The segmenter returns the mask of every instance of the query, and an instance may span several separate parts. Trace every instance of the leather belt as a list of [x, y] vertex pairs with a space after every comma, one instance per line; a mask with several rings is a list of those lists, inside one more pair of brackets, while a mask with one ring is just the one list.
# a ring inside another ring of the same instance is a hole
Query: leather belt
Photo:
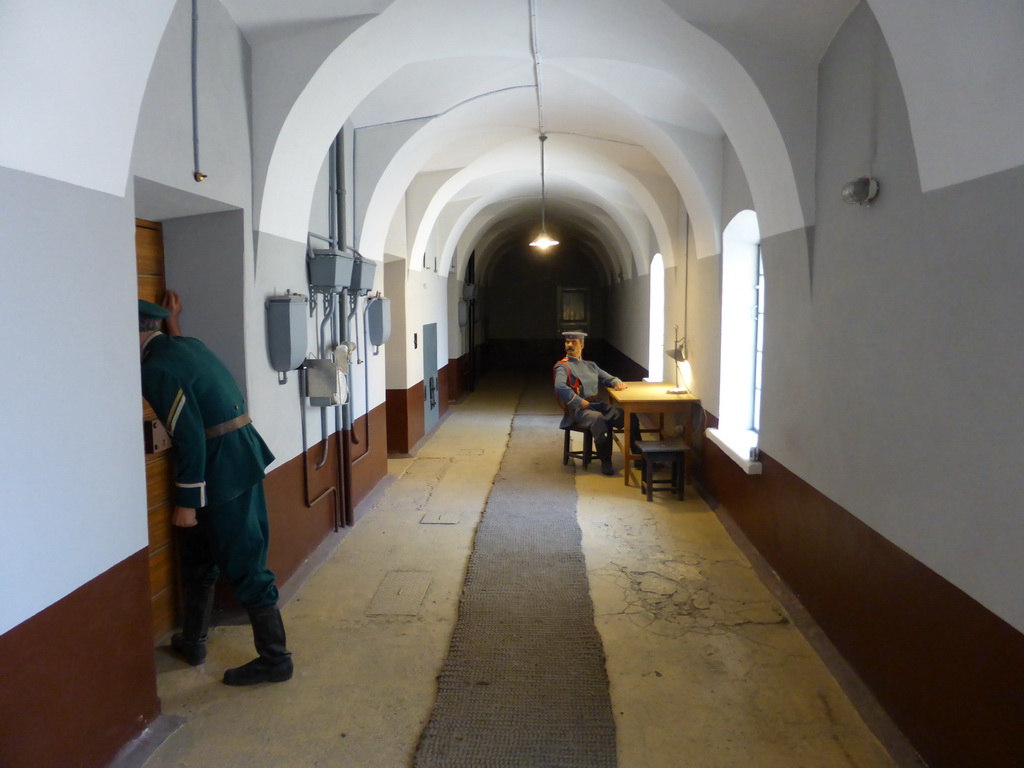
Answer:
[[242, 414], [237, 417], [225, 422], [205, 428], [205, 435], [207, 440], [233, 432], [249, 424], [252, 420], [248, 414]]

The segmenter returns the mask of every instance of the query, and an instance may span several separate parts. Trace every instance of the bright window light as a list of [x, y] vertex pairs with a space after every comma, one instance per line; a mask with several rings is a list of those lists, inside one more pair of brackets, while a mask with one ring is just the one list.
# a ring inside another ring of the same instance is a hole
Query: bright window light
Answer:
[[721, 378], [719, 428], [724, 431], [757, 431], [760, 420], [760, 378], [764, 316], [764, 281], [760, 255], [760, 234], [755, 212], [748, 210], [738, 214], [726, 228], [723, 234]]
[[649, 343], [648, 380], [655, 382], [661, 382], [665, 380], [664, 372], [665, 350], [665, 283], [663, 257], [660, 253], [656, 253], [652, 260], [650, 268], [650, 294]]

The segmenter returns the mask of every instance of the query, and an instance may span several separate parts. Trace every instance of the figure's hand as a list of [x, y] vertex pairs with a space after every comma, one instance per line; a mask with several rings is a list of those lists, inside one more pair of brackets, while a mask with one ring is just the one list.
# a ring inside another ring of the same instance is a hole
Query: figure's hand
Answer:
[[162, 306], [170, 311], [171, 317], [177, 319], [181, 313], [182, 305], [180, 295], [171, 290], [167, 290], [162, 302]]
[[581, 399], [581, 402], [580, 409], [589, 409], [590, 407], [590, 403], [589, 401], [585, 399]]
[[162, 302], [162, 306], [170, 311], [170, 316], [164, 320], [168, 336], [181, 336], [179, 319], [182, 309], [182, 304], [180, 296], [175, 291], [167, 290]]
[[625, 383], [621, 381], [612, 388], [617, 391], [623, 390], [628, 388], [628, 385]]
[[176, 506], [171, 519], [172, 525], [179, 527], [192, 527], [197, 526], [196, 509]]

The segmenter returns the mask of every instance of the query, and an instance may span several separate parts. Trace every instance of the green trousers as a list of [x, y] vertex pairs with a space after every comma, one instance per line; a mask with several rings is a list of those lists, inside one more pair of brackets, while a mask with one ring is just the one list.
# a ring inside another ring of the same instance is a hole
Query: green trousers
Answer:
[[266, 567], [269, 538], [269, 529], [264, 490], [262, 480], [228, 502], [197, 509], [197, 525], [193, 528], [179, 528], [180, 556], [184, 586], [212, 587], [221, 573], [228, 579], [239, 603], [248, 611], [277, 603], [278, 597], [274, 573]]

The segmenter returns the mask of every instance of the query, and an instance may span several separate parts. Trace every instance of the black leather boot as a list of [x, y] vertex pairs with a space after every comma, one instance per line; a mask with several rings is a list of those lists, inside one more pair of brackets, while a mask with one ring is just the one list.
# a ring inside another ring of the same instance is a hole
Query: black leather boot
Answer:
[[260, 656], [244, 665], [225, 671], [223, 681], [226, 685], [245, 686], [268, 682], [282, 682], [290, 679], [293, 674], [293, 664], [290, 653], [286, 647], [286, 637], [282, 617], [276, 604], [248, 611], [252, 627], [255, 647]]
[[595, 443], [596, 457], [600, 460], [602, 474], [609, 476], [613, 475], [614, 471], [611, 458], [612, 448], [612, 440], [610, 436], [607, 436], [602, 439], [595, 439]]
[[185, 587], [185, 600], [182, 632], [174, 634], [171, 639], [171, 645], [174, 651], [193, 667], [204, 663], [206, 656], [206, 645], [214, 595], [214, 587], [196, 586]]

